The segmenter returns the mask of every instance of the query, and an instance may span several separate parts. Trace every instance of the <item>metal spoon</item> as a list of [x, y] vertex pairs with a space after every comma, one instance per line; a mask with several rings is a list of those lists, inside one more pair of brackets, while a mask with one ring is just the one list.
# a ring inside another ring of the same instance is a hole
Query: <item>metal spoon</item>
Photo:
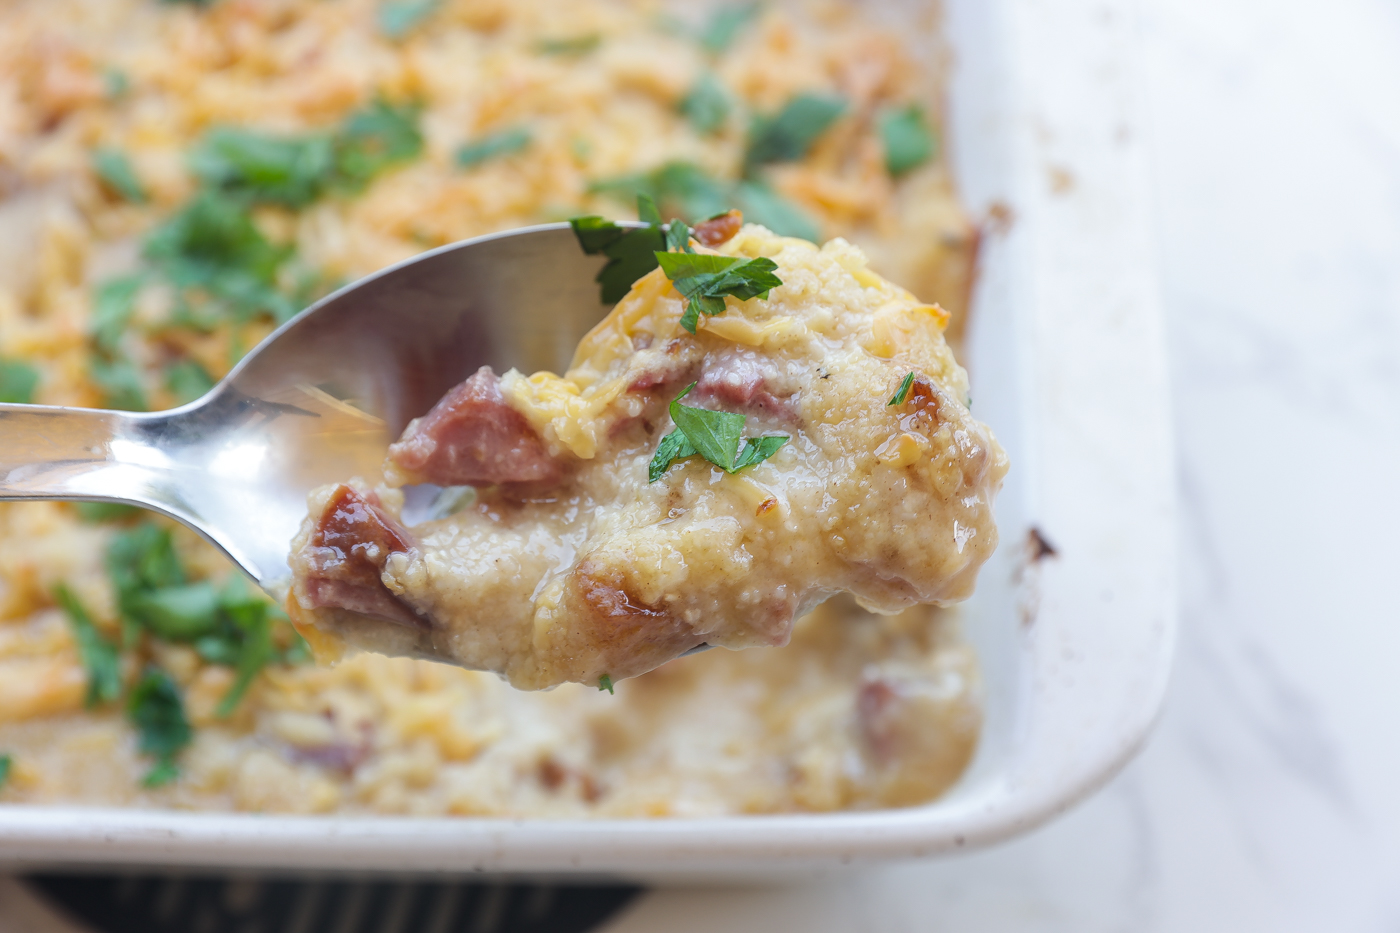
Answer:
[[269, 336], [204, 397], [180, 408], [152, 414], [15, 404], [0, 404], [0, 499], [50, 499], [122, 502], [149, 508], [179, 520], [213, 543], [264, 589], [279, 597], [285, 594], [290, 542], [306, 512], [306, 495], [314, 487], [356, 476], [377, 479], [387, 447], [412, 418], [425, 413], [445, 392], [481, 367], [564, 370], [580, 338], [605, 314], [594, 278], [605, 258], [584, 255], [568, 225], [561, 222], [485, 236], [438, 248], [369, 276], [317, 302]]

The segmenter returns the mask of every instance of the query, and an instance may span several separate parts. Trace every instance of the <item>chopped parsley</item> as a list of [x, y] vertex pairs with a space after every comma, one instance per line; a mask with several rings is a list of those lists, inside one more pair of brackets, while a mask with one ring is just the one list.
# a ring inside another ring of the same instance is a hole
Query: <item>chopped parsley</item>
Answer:
[[132, 646], [142, 631], [166, 641], [191, 644], [204, 661], [234, 668], [237, 677], [215, 712], [220, 718], [232, 712], [259, 672], [270, 663], [294, 663], [300, 659], [302, 643], [299, 637], [293, 638], [291, 647], [282, 652], [273, 639], [273, 625], [284, 618], [278, 609], [262, 595], [252, 591], [236, 576], [221, 588], [208, 581], [190, 582], [176, 554], [170, 532], [151, 523], [142, 523], [115, 536], [107, 552], [108, 571], [116, 590], [125, 630], [124, 642]]
[[3, 788], [8, 781], [13, 765], [13, 760], [11, 754], [0, 754], [0, 788]]
[[108, 147], [95, 150], [92, 157], [93, 169], [106, 187], [127, 201], [133, 203], [144, 203], [147, 199], [147, 194], [125, 153], [117, 149]]
[[882, 113], [878, 120], [878, 128], [885, 152], [886, 169], [891, 176], [898, 177], [928, 160], [934, 153], [935, 141], [931, 131], [925, 121], [922, 109], [918, 104], [911, 104], [903, 108]]
[[208, 189], [195, 196], [186, 207], [152, 233], [145, 242], [144, 255], [184, 297], [187, 291], [196, 290], [218, 311], [243, 321], [265, 311], [280, 321], [289, 318], [298, 308], [278, 287], [279, 272], [292, 253], [292, 247], [270, 243], [251, 221], [246, 205], [239, 198]]
[[736, 207], [743, 209], [746, 219], [764, 226], [780, 235], [797, 237], [814, 241], [821, 235], [817, 224], [799, 208], [757, 179], [747, 179], [736, 184], [719, 180], [692, 163], [676, 161], [666, 163], [651, 172], [621, 176], [597, 181], [590, 185], [590, 192], [614, 194], [631, 198], [645, 193], [658, 202], [665, 216], [678, 216], [693, 224]]
[[748, 221], [762, 225], [778, 235], [795, 237], [815, 242], [820, 239], [820, 228], [804, 211], [760, 181], [746, 180], [738, 184], [735, 190], [734, 201], [743, 212]]
[[505, 129], [480, 137], [465, 144], [458, 149], [455, 156], [457, 164], [462, 167], [471, 167], [491, 159], [520, 152], [530, 144], [532, 136], [528, 128], [518, 126]]
[[113, 67], [109, 67], [104, 71], [103, 76], [104, 90], [110, 100], [120, 100], [130, 91], [130, 80], [126, 73], [120, 69]]
[[165, 384], [178, 403], [182, 405], [200, 398], [214, 387], [215, 381], [205, 368], [194, 359], [183, 359], [172, 364], [165, 370]]
[[727, 120], [731, 109], [730, 97], [717, 77], [712, 72], [704, 72], [677, 106], [679, 112], [688, 119], [697, 132], [704, 134], [714, 134], [723, 127]]
[[383, 100], [377, 100], [369, 106], [350, 115], [337, 132], [334, 139], [336, 186], [352, 192], [360, 191], [375, 175], [396, 164], [417, 158], [423, 150], [424, 141], [418, 125], [421, 108], [415, 104], [395, 106]]
[[752, 174], [757, 167], [767, 163], [797, 160], [803, 158], [820, 135], [846, 111], [846, 102], [839, 97], [813, 94], [802, 94], [794, 97], [775, 115], [755, 118], [751, 125], [745, 160], [745, 174]]
[[910, 371], [902, 379], [896, 391], [887, 403], [887, 407], [901, 405], [906, 401], [912, 386], [915, 376], [914, 372]]
[[381, 4], [378, 10], [377, 21], [380, 32], [388, 38], [396, 40], [404, 38], [425, 20], [438, 6], [439, 0], [390, 0]]
[[149, 409], [144, 384], [139, 369], [132, 361], [119, 354], [108, 357], [97, 357], [90, 361], [88, 373], [103, 393], [103, 408], [127, 411], [145, 411]]
[[775, 435], [743, 439], [742, 434], [746, 417], [738, 413], [715, 411], [682, 405], [681, 400], [695, 387], [693, 382], [670, 404], [669, 411], [677, 429], [663, 437], [649, 466], [649, 482], [659, 481], [673, 461], [697, 454], [729, 473], [760, 463], [772, 456], [789, 440], [789, 436]]
[[601, 692], [605, 690], [611, 695], [615, 693], [612, 679], [609, 674], [605, 673], [599, 677], [598, 684], [598, 690]]
[[183, 701], [177, 686], [164, 671], [153, 667], [147, 669], [131, 693], [127, 706], [127, 716], [138, 732], [138, 749], [155, 760], [155, 764], [142, 781], [146, 787], [155, 787], [168, 783], [178, 777], [177, 755], [192, 741], [192, 730], [185, 715]]
[[743, 300], [767, 297], [771, 289], [781, 285], [782, 281], [775, 275], [776, 263], [766, 257], [744, 258], [706, 254], [657, 252], [656, 260], [679, 293], [687, 299], [687, 306], [680, 323], [689, 333], [696, 333], [699, 315], [715, 316], [725, 311], [724, 296], [730, 296]]
[[67, 615], [81, 659], [87, 672], [88, 680], [84, 703], [89, 709], [99, 704], [112, 702], [119, 698], [122, 688], [119, 656], [117, 647], [98, 632], [86, 609], [66, 585], [60, 584], [54, 591], [55, 599]]
[[99, 523], [124, 520], [140, 514], [143, 510], [136, 506], [115, 502], [77, 502], [72, 504], [80, 520], [89, 523]]
[[218, 127], [209, 131], [190, 155], [189, 164], [194, 174], [210, 187], [227, 193], [246, 196], [250, 201], [281, 204], [293, 208], [305, 207], [322, 195], [334, 171], [334, 145], [329, 136], [286, 137], [264, 134], [231, 127]]
[[94, 341], [100, 350], [110, 353], [116, 350], [121, 336], [125, 331], [134, 312], [136, 296], [144, 280], [138, 274], [108, 280], [99, 285], [95, 293], [91, 321], [91, 330]]
[[639, 218], [649, 226], [641, 228], [625, 228], [597, 215], [572, 218], [570, 223], [582, 249], [589, 255], [603, 254], [610, 259], [595, 279], [600, 285], [601, 301], [606, 304], [614, 303], [625, 296], [635, 282], [658, 266], [658, 255], [664, 255], [666, 250], [678, 247], [688, 249], [688, 230], [683, 222], [674, 221], [669, 225], [662, 225], [656, 203], [648, 195], [642, 194], [637, 197]]
[[588, 53], [598, 48], [602, 40], [599, 34], [587, 34], [575, 37], [541, 40], [536, 45], [536, 50], [542, 54], [551, 55], [580, 55]]
[[0, 403], [14, 403], [25, 404], [30, 403], [40, 378], [40, 373], [33, 365], [21, 360], [0, 358]]
[[711, 54], [718, 55], [725, 52], [742, 31], [751, 24], [761, 11], [761, 4], [757, 2], [751, 2], [721, 6], [713, 12], [697, 37], [701, 45]]

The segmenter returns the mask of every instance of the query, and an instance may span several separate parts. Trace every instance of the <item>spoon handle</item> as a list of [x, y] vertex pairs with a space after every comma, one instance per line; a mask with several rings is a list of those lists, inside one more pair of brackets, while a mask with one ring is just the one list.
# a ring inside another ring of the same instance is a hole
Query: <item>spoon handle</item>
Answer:
[[152, 453], [148, 447], [123, 439], [140, 416], [113, 411], [17, 404], [0, 404], [0, 499], [57, 499], [146, 501], [143, 465], [142, 453]]

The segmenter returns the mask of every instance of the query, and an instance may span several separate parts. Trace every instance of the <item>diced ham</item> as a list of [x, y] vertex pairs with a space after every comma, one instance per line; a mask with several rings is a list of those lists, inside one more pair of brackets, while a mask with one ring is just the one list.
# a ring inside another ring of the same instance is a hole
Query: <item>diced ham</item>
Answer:
[[444, 486], [482, 486], [511, 483], [552, 484], [563, 476], [563, 468], [525, 418], [505, 402], [498, 377], [488, 366], [483, 368], [443, 397], [428, 414], [410, 424], [402, 439], [389, 448], [389, 457], [398, 467], [422, 481]]
[[743, 224], [743, 215], [738, 209], [732, 209], [725, 213], [701, 222], [693, 228], [692, 235], [700, 243], [711, 248], [716, 247], [728, 241], [740, 230]]
[[713, 398], [723, 409], [759, 412], [789, 421], [796, 415], [790, 398], [780, 398], [770, 390], [771, 367], [749, 350], [712, 355], [706, 362], [705, 370], [698, 380], [695, 391], [699, 396]]
[[391, 553], [409, 551], [412, 546], [411, 535], [382, 510], [374, 496], [365, 497], [350, 486], [341, 485], [332, 493], [305, 551], [312, 569], [303, 582], [311, 608], [338, 608], [360, 613], [418, 629], [428, 629], [429, 623], [390, 591], [382, 582], [381, 573]]

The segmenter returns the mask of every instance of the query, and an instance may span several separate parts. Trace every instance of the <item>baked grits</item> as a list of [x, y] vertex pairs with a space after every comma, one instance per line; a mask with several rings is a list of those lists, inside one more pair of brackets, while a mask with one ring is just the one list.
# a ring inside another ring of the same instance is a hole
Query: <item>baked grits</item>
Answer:
[[[863, 248], [875, 270], [952, 312], [951, 335], [963, 319], [976, 235], [956, 201], [941, 152], [894, 172], [881, 122], [918, 102], [936, 126], [941, 93], [919, 29], [885, 32], [845, 5], [728, 18], [688, 16], [679, 27], [645, 3], [444, 0], [415, 25], [390, 36], [381, 4], [367, 0], [218, 0], [206, 5], [130, 0], [13, 0], [0, 8], [0, 400], [88, 406], [166, 408], [198, 393], [306, 298], [437, 244], [530, 223], [628, 208], [638, 175], [654, 185], [666, 165], [687, 162], [727, 192], [771, 193], [799, 211], [823, 239], [841, 235]], [[519, 693], [491, 675], [363, 653], [327, 668], [306, 664], [289, 625], [265, 608], [262, 628], [229, 622], [242, 597], [224, 597], [230, 566], [186, 529], [156, 518], [47, 503], [6, 503], [0, 516], [0, 801], [293, 812], [531, 815], [650, 815], [818, 810], [907, 804], [932, 798], [957, 778], [976, 744], [976, 667], [947, 613], [920, 607], [892, 617], [871, 615], [842, 600], [797, 620], [790, 645], [779, 651], [705, 652], [617, 686], [616, 696], [571, 684], [546, 693]], [[298, 140], [386, 121], [378, 101], [414, 122], [375, 172], [343, 166], [352, 183], [307, 188], [315, 197], [262, 198], [235, 213], [251, 227], [231, 228], [261, 302], [235, 302], [220, 279], [181, 287], [167, 224], [221, 203], [192, 159], [221, 127]], [[846, 109], [803, 150], [746, 172], [750, 115], [773, 114], [804, 93], [840, 97]], [[208, 584], [222, 594], [212, 633], [193, 639], [156, 625], [140, 606]], [[166, 554], [165, 579], [119, 577], [111, 568], [134, 542], [142, 559]], [[698, 120], [702, 82], [728, 99], [727, 117]], [[148, 709], [175, 710], [193, 733], [154, 729]], [[60, 584], [92, 624], [85, 629], [58, 601]], [[140, 689], [155, 670], [172, 691]]]
[[[991, 505], [1006, 470], [1006, 458], [991, 434], [964, 406], [968, 380], [941, 336], [948, 315], [870, 272], [863, 254], [839, 238], [822, 248], [747, 225], [714, 255], [773, 260], [777, 284], [763, 297], [728, 301], [720, 314], [698, 316], [694, 335], [681, 325], [687, 302], [660, 267], [646, 274], [583, 341], [565, 376], [482, 370], [407, 429], [385, 467], [391, 483], [426, 481], [482, 487], [476, 502], [449, 517], [407, 530], [399, 522], [396, 496], [358, 484], [320, 488], [292, 549], [292, 618], [315, 645], [321, 631], [385, 654], [437, 657], [504, 674], [516, 688], [539, 689], [567, 681], [596, 685], [642, 674], [700, 644], [734, 649], [786, 644], [794, 619], [835, 592], [851, 592], [869, 608], [891, 613], [919, 602], [951, 603], [971, 595], [977, 570], [997, 545]], [[677, 429], [666, 411], [679, 390], [696, 407], [742, 414], [745, 431], [781, 442], [769, 459], [732, 473], [696, 454], [649, 469], [662, 438]]]

